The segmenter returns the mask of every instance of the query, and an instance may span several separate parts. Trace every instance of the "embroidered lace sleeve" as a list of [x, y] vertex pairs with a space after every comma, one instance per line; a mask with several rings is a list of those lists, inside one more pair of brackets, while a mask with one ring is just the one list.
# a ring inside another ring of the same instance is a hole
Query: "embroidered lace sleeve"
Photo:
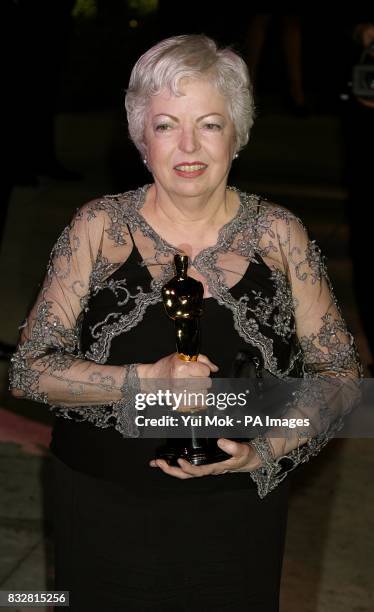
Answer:
[[307, 433], [301, 429], [288, 430], [283, 437], [279, 429], [275, 432], [268, 429], [266, 435], [253, 439], [252, 444], [261, 458], [263, 466], [251, 472], [252, 479], [257, 483], [259, 496], [264, 497], [286, 477], [288, 472], [317, 454], [342, 426], [344, 417], [348, 413], [359, 396], [358, 381], [361, 371], [352, 335], [348, 332], [340, 311], [329, 280], [324, 260], [316, 243], [310, 240], [301, 222], [290, 213], [282, 209], [277, 209], [268, 214], [267, 237], [275, 257], [286, 272], [292, 291], [297, 335], [303, 356], [304, 380], [286, 416], [296, 418], [308, 418], [311, 424]]
[[[12, 359], [10, 374], [10, 386], [17, 397], [26, 397], [40, 402], [69, 407], [80, 406], [111, 405], [122, 402], [128, 391], [128, 387], [136, 381], [136, 365], [119, 366], [103, 365], [83, 358], [79, 351], [79, 317], [87, 301], [92, 285], [102, 273], [113, 271], [114, 264], [109, 263], [103, 255], [103, 244], [108, 238], [108, 214], [95, 202], [91, 202], [79, 210], [68, 227], [63, 231], [53, 248], [45, 279], [35, 304], [21, 330], [21, 335], [17, 350]], [[126, 240], [122, 238], [122, 250], [126, 250]]]

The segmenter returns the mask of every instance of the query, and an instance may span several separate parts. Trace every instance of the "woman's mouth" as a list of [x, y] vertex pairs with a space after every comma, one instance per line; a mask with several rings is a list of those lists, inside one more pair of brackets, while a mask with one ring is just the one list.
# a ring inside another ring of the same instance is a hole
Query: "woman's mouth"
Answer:
[[186, 178], [193, 178], [202, 175], [207, 168], [207, 164], [200, 162], [194, 162], [188, 163], [184, 162], [175, 166], [174, 165], [174, 170], [178, 176]]

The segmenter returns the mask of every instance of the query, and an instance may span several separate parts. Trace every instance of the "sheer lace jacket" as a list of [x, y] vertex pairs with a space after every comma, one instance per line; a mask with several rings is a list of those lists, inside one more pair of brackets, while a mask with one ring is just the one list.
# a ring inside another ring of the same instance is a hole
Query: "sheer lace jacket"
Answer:
[[[140, 322], [148, 306], [161, 301], [161, 287], [174, 275], [173, 256], [179, 250], [160, 237], [145, 220], [141, 211], [148, 185], [137, 190], [92, 201], [81, 208], [59, 237], [52, 251], [45, 279], [35, 304], [22, 328], [21, 338], [11, 366], [11, 386], [18, 395], [49, 404], [58, 416], [85, 418], [102, 428], [113, 424], [125, 436], [137, 435], [131, 424], [132, 396], [138, 385], [136, 364], [106, 365], [112, 338], [128, 331]], [[233, 325], [242, 338], [260, 351], [266, 369], [278, 378], [287, 378], [296, 361], [301, 362], [304, 379], [322, 378], [333, 385], [319, 400], [318, 419], [314, 413], [315, 435], [306, 438], [296, 429], [294, 438], [272, 438], [271, 434], [256, 438], [252, 443], [262, 460], [262, 467], [249, 474], [257, 484], [259, 495], [263, 497], [276, 486], [290, 470], [319, 452], [340, 425], [341, 418], [349, 408], [351, 391], [360, 372], [352, 335], [348, 333], [334, 296], [319, 248], [310, 240], [300, 220], [286, 209], [264, 201], [256, 196], [240, 193], [240, 206], [234, 218], [221, 229], [216, 244], [201, 251], [190, 264], [189, 273], [204, 282], [213, 298], [232, 312]], [[84, 355], [80, 349], [80, 323], [90, 297], [104, 288], [113, 291], [120, 305], [127, 303], [126, 313], [110, 312], [94, 331], [95, 342]], [[251, 262], [256, 264], [261, 261], [270, 271], [274, 289], [272, 300], [258, 289], [249, 301], [248, 294], [235, 300], [229, 289], [238, 282]], [[150, 287], [138, 287], [130, 293], [125, 280], [113, 280], [112, 275], [128, 258], [133, 248], [129, 227], [142, 258], [152, 277]], [[287, 365], [279, 363], [273, 345], [273, 336], [293, 345], [292, 357]], [[290, 409], [292, 416], [309, 413], [311, 399], [300, 395]]]

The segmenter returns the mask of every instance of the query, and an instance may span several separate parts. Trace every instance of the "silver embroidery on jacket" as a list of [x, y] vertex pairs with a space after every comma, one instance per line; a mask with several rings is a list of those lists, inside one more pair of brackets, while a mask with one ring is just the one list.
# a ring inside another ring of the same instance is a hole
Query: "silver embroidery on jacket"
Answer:
[[[161, 288], [173, 275], [173, 255], [179, 251], [159, 236], [142, 216], [141, 211], [149, 185], [133, 191], [104, 197], [76, 215], [74, 223], [95, 223], [100, 215], [106, 215], [105, 234], [93, 261], [90, 276], [86, 284], [78, 278], [71, 278], [73, 257], [78, 255], [84, 241], [73, 223], [63, 231], [52, 252], [45, 283], [32, 323], [30, 336], [19, 345], [11, 366], [11, 386], [22, 391], [27, 397], [48, 404], [48, 394], [41, 385], [43, 374], [49, 374], [66, 385], [68, 397], [76, 399], [76, 404], [67, 406], [62, 403], [51, 407], [57, 415], [70, 419], [86, 420], [100, 427], [114, 426], [124, 436], [138, 436], [133, 424], [133, 394], [136, 388], [136, 364], [123, 365], [122, 400], [109, 402], [104, 405], [79, 405], [79, 399], [89, 386], [104, 391], [117, 386], [111, 378], [93, 369], [87, 381], [81, 382], [73, 376], [75, 360], [86, 360], [103, 366], [108, 360], [112, 340], [139, 325], [149, 307], [161, 301]], [[300, 221], [289, 211], [263, 201], [257, 196], [240, 193], [240, 205], [235, 217], [220, 230], [216, 244], [201, 251], [190, 264], [204, 277], [212, 297], [231, 312], [234, 328], [246, 342], [260, 351], [266, 369], [279, 378], [286, 378], [296, 363], [301, 362], [305, 377], [358, 375], [359, 363], [353, 340], [341, 318], [321, 254], [315, 242], [309, 240], [305, 248], [292, 244], [292, 224], [302, 228]], [[299, 282], [317, 284], [325, 278], [331, 291], [333, 305], [337, 308], [332, 315], [328, 310], [321, 316], [320, 327], [307, 336], [296, 337], [295, 310], [300, 303], [292, 293], [289, 277], [291, 272]], [[129, 245], [128, 228], [135, 235], [140, 234], [153, 248], [153, 253], [140, 263], [150, 270], [159, 268], [161, 273], [151, 279], [148, 287], [129, 288], [126, 277], [114, 280], [113, 274], [123, 264], [115, 254], [112, 261], [105, 254], [105, 241], [117, 251]], [[248, 264], [267, 266], [273, 295], [264, 295], [261, 288], [234, 298], [226, 280], [224, 267], [220, 266], [220, 257], [232, 255], [242, 258]], [[80, 349], [80, 331], [84, 314], [88, 311], [90, 298], [105, 290], [113, 292], [119, 310], [108, 314], [92, 328], [93, 343], [83, 356]], [[58, 316], [51, 311], [51, 302], [44, 298], [53, 277], [69, 281], [69, 290], [78, 300], [80, 307], [74, 325], [63, 324]], [[266, 439], [255, 439], [253, 445], [265, 464], [250, 474], [263, 498], [285, 477], [287, 471], [279, 468], [280, 457], [273, 462]], [[287, 455], [291, 469], [318, 453], [330, 438], [331, 427]], [[291, 347], [289, 363], [280, 365], [273, 338]], [[287, 229], [280, 237], [276, 230], [277, 220]]]

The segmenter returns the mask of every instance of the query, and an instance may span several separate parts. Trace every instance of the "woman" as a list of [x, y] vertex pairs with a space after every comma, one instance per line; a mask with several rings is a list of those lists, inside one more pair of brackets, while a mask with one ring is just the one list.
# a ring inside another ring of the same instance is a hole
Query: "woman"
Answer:
[[[218, 49], [210, 38], [186, 35], [164, 40], [144, 54], [133, 68], [126, 100], [130, 134], [155, 182], [135, 191], [99, 199], [84, 205], [61, 235], [54, 248], [44, 285], [23, 329], [11, 376], [13, 393], [50, 404], [56, 416], [51, 447], [55, 460], [56, 504], [56, 589], [70, 590], [71, 609], [182, 610], [247, 610], [266, 612], [277, 610], [287, 514], [288, 471], [276, 460], [287, 454], [289, 470], [319, 451], [329, 438], [326, 431], [307, 439], [300, 431], [294, 440], [261, 436], [248, 443], [220, 439], [217, 444], [231, 456], [226, 461], [197, 467], [180, 458], [178, 468], [153, 457], [159, 441], [142, 438], [134, 424], [134, 393], [151, 379], [206, 379], [210, 376], [228, 377], [238, 351], [251, 351], [271, 374], [283, 380], [301, 365], [306, 376], [357, 378], [358, 366], [353, 344], [335, 303], [317, 247], [309, 241], [301, 222], [288, 211], [226, 186], [231, 163], [247, 141], [253, 118], [253, 101], [245, 63], [231, 49]], [[205, 286], [201, 353], [196, 362], [181, 361], [175, 353], [175, 333], [163, 309], [161, 288], [174, 275], [172, 258], [182, 251], [190, 256], [189, 274]]]

